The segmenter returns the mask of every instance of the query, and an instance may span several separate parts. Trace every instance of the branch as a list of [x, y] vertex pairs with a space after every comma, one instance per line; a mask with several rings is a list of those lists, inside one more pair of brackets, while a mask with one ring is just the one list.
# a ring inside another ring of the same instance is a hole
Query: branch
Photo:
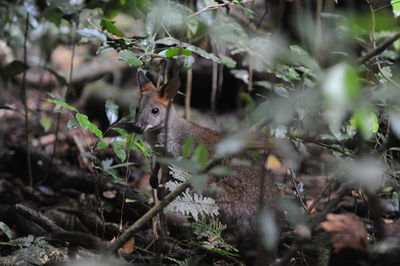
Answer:
[[29, 208], [21, 204], [16, 204], [15, 207], [16, 211], [21, 214], [21, 215], [27, 219], [32, 221], [36, 224], [41, 226], [43, 228], [49, 232], [62, 232], [65, 230], [59, 226], [49, 219], [49, 218], [37, 211]]
[[385, 40], [380, 46], [378, 46], [363, 56], [359, 57], [356, 61], [358, 63], [364, 63], [373, 57], [380, 54], [381, 53], [394, 43], [396, 40], [400, 38], [400, 32]]
[[[195, 177], [194, 175], [180, 185], [173, 191], [163, 198], [163, 200], [153, 207], [147, 212], [139, 219], [124, 232], [123, 232], [119, 238], [109, 246], [110, 252], [115, 252], [127, 242], [129, 238], [133, 236], [135, 232], [148, 222], [156, 215], [159, 213], [170, 203], [190, 186], [191, 179]], [[222, 161], [222, 158], [217, 158], [210, 162], [200, 173], [205, 173]]]
[[160, 212], [170, 203], [190, 186], [190, 179], [188, 179], [165, 197], [161, 202], [153, 207], [145, 214], [132, 225], [113, 243], [110, 246], [111, 251], [114, 252], [124, 245], [135, 232], [148, 222], [156, 215]]

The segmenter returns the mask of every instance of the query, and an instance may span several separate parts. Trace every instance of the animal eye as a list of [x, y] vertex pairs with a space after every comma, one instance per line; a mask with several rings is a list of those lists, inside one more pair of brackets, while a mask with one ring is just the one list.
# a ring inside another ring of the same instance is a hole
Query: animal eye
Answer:
[[150, 111], [153, 112], [151, 113], [155, 115], [159, 113], [159, 109], [158, 108], [154, 108]]

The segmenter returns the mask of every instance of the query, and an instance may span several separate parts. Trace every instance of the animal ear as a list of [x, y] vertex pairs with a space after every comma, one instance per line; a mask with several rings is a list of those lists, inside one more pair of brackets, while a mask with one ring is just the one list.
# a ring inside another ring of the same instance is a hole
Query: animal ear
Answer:
[[175, 75], [167, 84], [163, 85], [160, 89], [159, 93], [159, 97], [167, 101], [169, 101], [173, 99], [179, 89], [181, 84], [180, 79], [178, 75]]
[[151, 91], [151, 90], [155, 89], [155, 87], [153, 83], [147, 78], [145, 74], [142, 70], [138, 70], [137, 74], [137, 78], [140, 89], [142, 94], [147, 91]]

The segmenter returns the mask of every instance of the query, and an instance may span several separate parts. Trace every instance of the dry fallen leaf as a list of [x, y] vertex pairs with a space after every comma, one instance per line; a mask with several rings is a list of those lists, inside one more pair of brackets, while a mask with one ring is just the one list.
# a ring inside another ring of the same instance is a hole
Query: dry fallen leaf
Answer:
[[282, 168], [282, 164], [279, 159], [275, 156], [271, 154], [272, 155], [269, 155], [266, 161], [265, 166], [266, 169], [278, 168]]
[[132, 253], [135, 249], [135, 240], [134, 238], [130, 238], [122, 247], [118, 249], [118, 253], [121, 254], [125, 254], [127, 255]]
[[364, 251], [366, 250], [368, 243], [368, 233], [367, 233], [364, 225], [356, 215], [350, 213], [346, 214], [333, 214], [331, 213], [326, 216], [327, 220], [320, 225], [327, 231], [331, 233], [332, 238], [332, 242], [335, 252], [337, 252], [344, 248], [349, 248]]

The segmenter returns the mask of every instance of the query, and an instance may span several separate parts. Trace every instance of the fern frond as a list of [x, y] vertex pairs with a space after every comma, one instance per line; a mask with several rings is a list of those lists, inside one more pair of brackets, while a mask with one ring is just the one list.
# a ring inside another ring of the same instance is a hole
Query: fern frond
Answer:
[[174, 165], [170, 165], [169, 167], [170, 171], [169, 173], [173, 176], [173, 178], [182, 182], [186, 181], [188, 179], [192, 176], [192, 174]]
[[[219, 214], [218, 207], [216, 204], [214, 199], [200, 195], [187, 189], [182, 195], [178, 197], [166, 207], [166, 211], [176, 212], [185, 215], [191, 215], [197, 222], [199, 219], [199, 217], [206, 217], [208, 216], [215, 217]], [[176, 181], [171, 181], [166, 183], [165, 186], [168, 190], [172, 191], [176, 189], [176, 187], [180, 185], [179, 181], [183, 182], [190, 178], [193, 175], [186, 171], [176, 166], [172, 165], [168, 167], [171, 169], [170, 173]]]
[[166, 207], [167, 212], [168, 211], [180, 213], [184, 215], [191, 215], [197, 222], [199, 219], [199, 217], [205, 217], [207, 216], [216, 217], [219, 213], [218, 207], [213, 199], [209, 197], [205, 197], [201, 195], [195, 193], [191, 194], [189, 190], [186, 190], [183, 195], [178, 197]]

